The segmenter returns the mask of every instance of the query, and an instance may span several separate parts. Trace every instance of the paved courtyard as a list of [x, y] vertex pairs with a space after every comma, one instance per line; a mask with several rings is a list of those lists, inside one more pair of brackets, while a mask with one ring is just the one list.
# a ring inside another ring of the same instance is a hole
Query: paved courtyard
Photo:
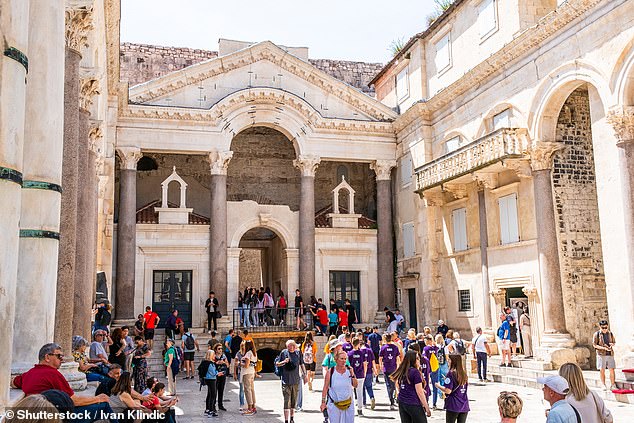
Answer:
[[[475, 383], [470, 385], [469, 394], [471, 402], [471, 410], [468, 421], [479, 423], [491, 423], [499, 421], [496, 402], [499, 392], [505, 390], [518, 392], [524, 401], [524, 410], [518, 422], [527, 423], [545, 422], [544, 412], [546, 403], [542, 402], [542, 395], [540, 390], [497, 383], [483, 385]], [[258, 413], [254, 416], [242, 417], [237, 410], [239, 406], [237, 382], [230, 381], [224, 396], [230, 401], [225, 404], [228, 412], [222, 412], [217, 420], [224, 422], [283, 422], [282, 398], [279, 380], [273, 375], [265, 375], [256, 381], [255, 385]], [[206, 388], [199, 392], [197, 382], [190, 380], [178, 380], [178, 389], [181, 400], [178, 412], [178, 422], [199, 422], [212, 420], [203, 416]], [[377, 406], [375, 410], [364, 409], [364, 416], [355, 418], [358, 421], [399, 421], [398, 411], [390, 411], [384, 384], [376, 385]], [[315, 392], [310, 394], [305, 389], [304, 404], [304, 411], [297, 413], [295, 420], [299, 422], [319, 423], [324, 419], [319, 411], [320, 393], [323, 381], [320, 377], [314, 384]], [[612, 402], [606, 403], [614, 416], [615, 423], [634, 421], [634, 405]], [[432, 411], [431, 422], [445, 422], [445, 416], [443, 411]]]

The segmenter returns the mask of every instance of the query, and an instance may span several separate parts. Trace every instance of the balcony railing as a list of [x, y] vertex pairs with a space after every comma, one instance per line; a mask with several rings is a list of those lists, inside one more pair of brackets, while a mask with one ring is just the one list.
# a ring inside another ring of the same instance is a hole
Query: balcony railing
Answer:
[[291, 307], [280, 308], [272, 307], [266, 307], [261, 309], [255, 308], [241, 308], [233, 309], [233, 329], [247, 329], [251, 332], [283, 332], [292, 331], [297, 328], [297, 315], [296, 311], [300, 311], [301, 316], [308, 330], [314, 330], [313, 317], [310, 306], [305, 306], [304, 308], [298, 309]]
[[490, 165], [503, 159], [523, 157], [529, 147], [528, 130], [521, 128], [501, 128], [458, 149], [448, 153], [416, 169], [416, 191], [421, 192], [446, 182]]

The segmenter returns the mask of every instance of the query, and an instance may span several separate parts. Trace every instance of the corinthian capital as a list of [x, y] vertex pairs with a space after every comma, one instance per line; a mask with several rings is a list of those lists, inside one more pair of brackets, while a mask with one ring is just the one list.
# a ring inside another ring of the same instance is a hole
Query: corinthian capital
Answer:
[[370, 168], [375, 172], [377, 180], [390, 180], [391, 172], [392, 168], [396, 167], [396, 160], [376, 160], [370, 164]]
[[88, 35], [89, 31], [93, 29], [92, 20], [93, 9], [92, 4], [92, 0], [67, 0], [65, 14], [65, 30], [66, 46], [71, 49], [79, 52], [81, 48], [87, 45]]
[[90, 150], [97, 154], [101, 153], [101, 147], [103, 139], [102, 125], [102, 121], [93, 121], [90, 128], [89, 133], [89, 146]]
[[117, 154], [120, 159], [121, 169], [126, 170], [136, 170], [137, 163], [143, 155], [140, 149], [135, 147], [121, 147], [117, 149]]
[[209, 157], [210, 169], [211, 175], [227, 175], [227, 171], [229, 163], [233, 155], [233, 151], [213, 151], [209, 153]]
[[318, 166], [321, 160], [319, 156], [313, 155], [300, 155], [297, 159], [293, 161], [293, 166], [300, 170], [302, 176], [307, 176], [314, 177]]
[[565, 149], [565, 144], [558, 142], [537, 142], [532, 148], [530, 152], [531, 163], [531, 167], [533, 171], [552, 169], [554, 157]]
[[80, 108], [88, 111], [93, 103], [93, 98], [100, 93], [100, 85], [98, 80], [94, 78], [85, 78], [81, 80], [80, 97]]
[[608, 113], [606, 117], [607, 122], [613, 127], [617, 138], [617, 145], [620, 146], [627, 143], [634, 142], [634, 106], [618, 106], [611, 109]]

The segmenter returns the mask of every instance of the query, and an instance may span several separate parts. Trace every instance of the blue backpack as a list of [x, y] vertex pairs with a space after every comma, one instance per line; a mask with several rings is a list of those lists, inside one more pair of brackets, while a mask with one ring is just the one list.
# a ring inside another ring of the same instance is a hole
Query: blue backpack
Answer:
[[282, 377], [283, 367], [284, 366], [278, 366], [279, 362], [284, 360], [288, 357], [288, 353], [286, 349], [282, 351], [281, 351], [279, 355], [275, 358], [274, 363], [274, 369], [275, 375], [279, 377], [280, 378]]

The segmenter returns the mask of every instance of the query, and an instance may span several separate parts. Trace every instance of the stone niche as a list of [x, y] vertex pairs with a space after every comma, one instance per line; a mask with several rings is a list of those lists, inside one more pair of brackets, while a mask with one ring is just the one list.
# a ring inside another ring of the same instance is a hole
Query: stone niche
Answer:
[[[354, 214], [354, 200], [355, 190], [346, 182], [345, 177], [342, 175], [341, 183], [332, 190], [333, 198], [333, 213], [329, 213], [327, 216], [333, 228], [351, 228], [358, 229], [358, 220], [361, 216], [361, 214]], [[341, 213], [339, 202], [339, 198], [341, 190], [347, 192], [348, 201], [347, 208], [347, 213]]]
[[[193, 212], [193, 208], [186, 208], [187, 183], [177, 174], [175, 165], [172, 174], [161, 183], [162, 187], [162, 200], [161, 207], [156, 207], [155, 210], [159, 215], [159, 224], [174, 224], [187, 225], [189, 222], [189, 215]], [[179, 207], [175, 208], [175, 207], [170, 208], [168, 204], [168, 196], [169, 184], [173, 182], [179, 183], [180, 189], [180, 202]]]

